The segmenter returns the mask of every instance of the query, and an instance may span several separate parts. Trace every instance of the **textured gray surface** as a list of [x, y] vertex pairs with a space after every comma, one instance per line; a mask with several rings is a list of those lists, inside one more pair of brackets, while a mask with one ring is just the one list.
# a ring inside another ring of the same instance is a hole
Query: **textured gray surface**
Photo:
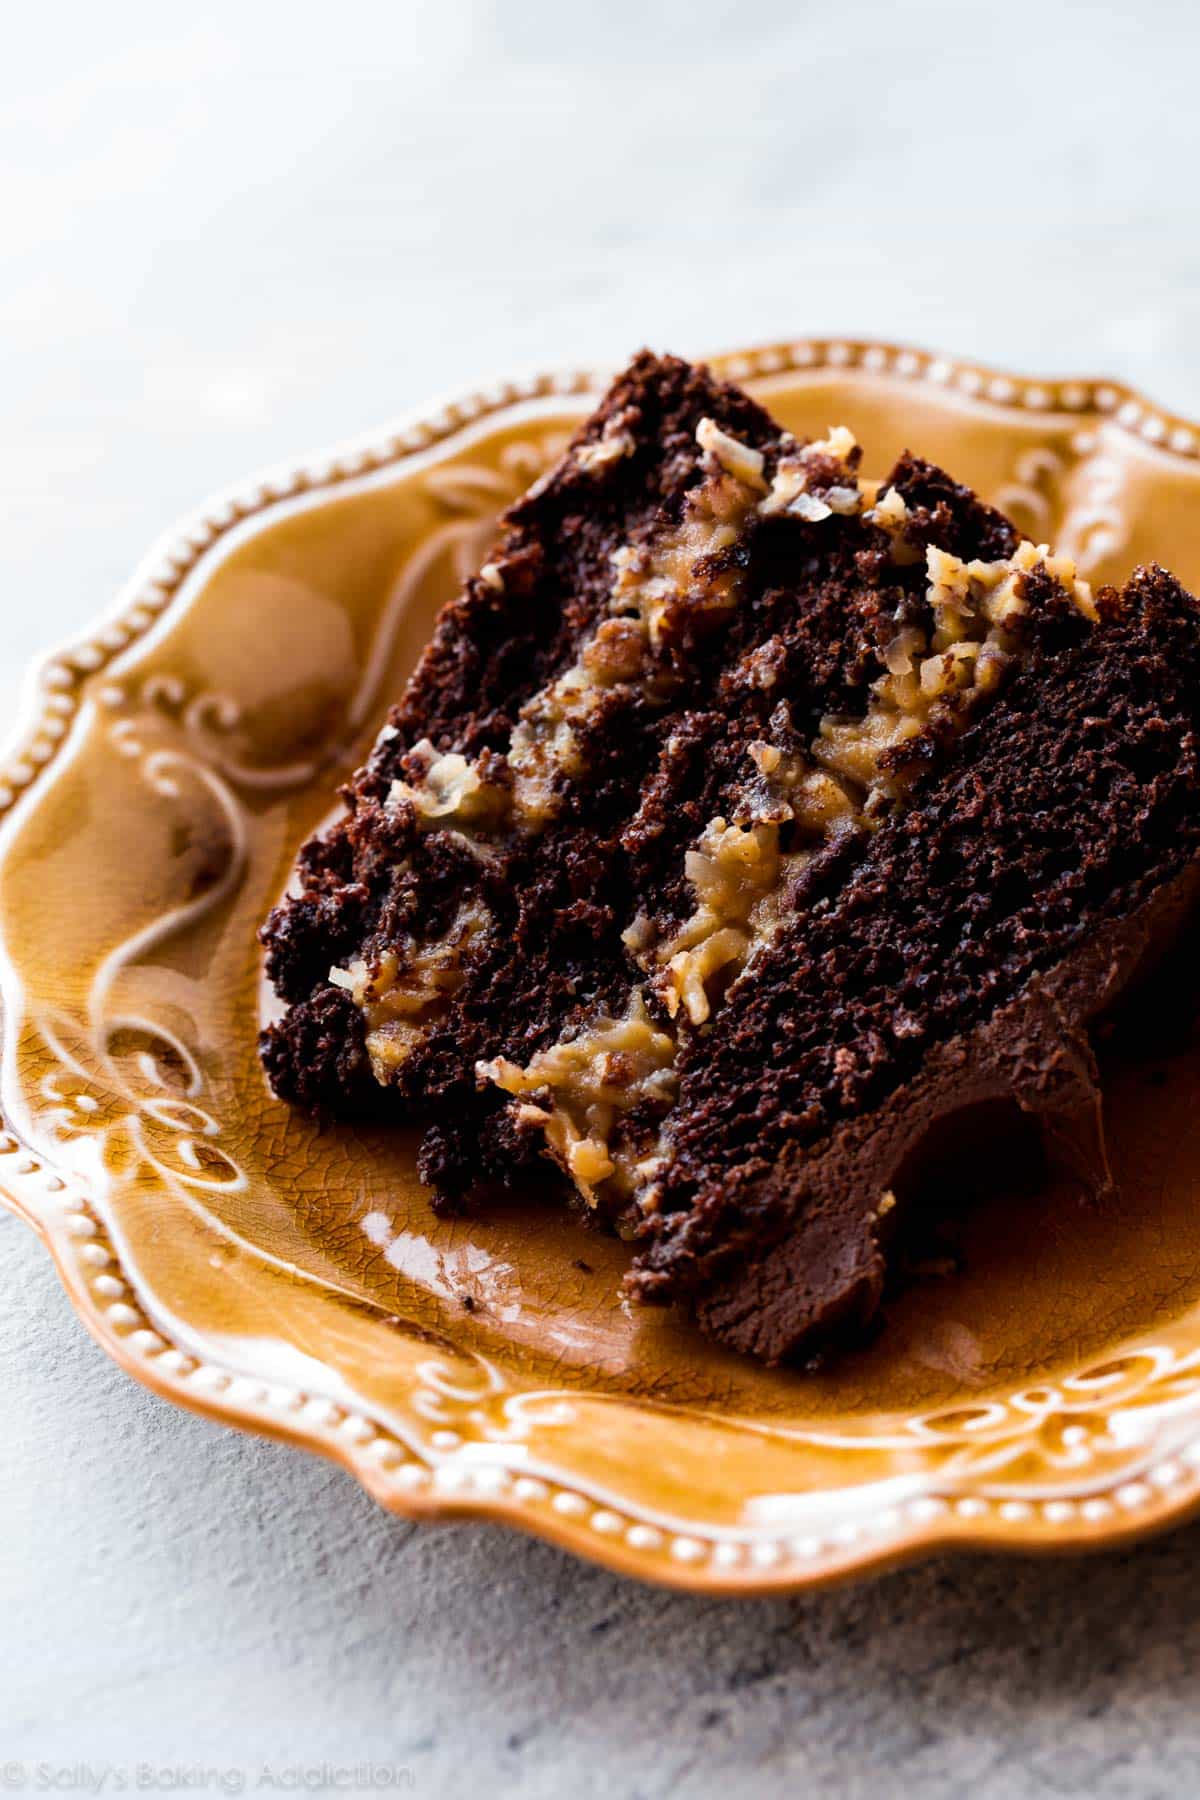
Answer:
[[[213, 487], [270, 459], [362, 429], [434, 392], [524, 364], [614, 360], [644, 341], [688, 351], [813, 332], [887, 335], [1033, 370], [1114, 373], [1200, 413], [1195, 6], [890, 4], [678, 4], [393, 0], [386, 5], [60, 3], [24, 9], [0, 60], [0, 715], [10, 714], [25, 658], [97, 611], [161, 525]], [[141, 1761], [200, 1775], [331, 1760], [411, 1768], [415, 1793], [630, 1794], [795, 1793], [1152, 1796], [1199, 1789], [1200, 1531], [1085, 1563], [946, 1562], [808, 1601], [734, 1606], [643, 1592], [496, 1529], [413, 1530], [379, 1515], [345, 1478], [292, 1452], [239, 1438], [153, 1402], [108, 1366], [72, 1319], [35, 1241], [9, 1219], [0, 1221], [0, 1788], [6, 1762], [117, 1765], [135, 1787]]]

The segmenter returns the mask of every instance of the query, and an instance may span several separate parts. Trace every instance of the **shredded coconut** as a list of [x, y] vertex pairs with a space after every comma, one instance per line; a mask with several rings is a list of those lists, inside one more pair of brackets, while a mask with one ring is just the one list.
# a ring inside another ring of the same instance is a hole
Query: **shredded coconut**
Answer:
[[[544, 1130], [548, 1151], [570, 1176], [589, 1207], [597, 1204], [599, 1184], [612, 1181], [620, 1192], [630, 1192], [637, 1183], [640, 1154], [618, 1140], [614, 1132], [620, 1118], [642, 1105], [665, 1111], [673, 1101], [677, 1088], [675, 1040], [653, 1024], [639, 992], [635, 992], [622, 1019], [602, 1014], [581, 1031], [535, 1056], [525, 1069], [503, 1057], [477, 1063], [476, 1075], [481, 1083], [492, 1082], [508, 1094], [523, 1099], [517, 1115], [521, 1123]], [[536, 1104], [540, 1095], [550, 1104]]]

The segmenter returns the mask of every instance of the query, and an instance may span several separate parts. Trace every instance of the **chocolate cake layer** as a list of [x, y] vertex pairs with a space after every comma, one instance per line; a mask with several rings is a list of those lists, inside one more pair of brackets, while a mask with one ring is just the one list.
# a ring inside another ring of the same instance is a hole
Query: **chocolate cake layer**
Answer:
[[913, 1155], [938, 1119], [984, 1099], [1009, 1098], [1035, 1115], [1096, 1186], [1105, 1180], [1088, 1026], [1190, 897], [1197, 828], [1195, 734], [1200, 625], [1194, 601], [1158, 569], [1094, 598], [1068, 561], [1021, 541], [1011, 524], [933, 466], [906, 455], [883, 483], [866, 482], [849, 432], [798, 445], [745, 396], [681, 362], [642, 355], [618, 382], [551, 476], [509, 513], [497, 551], [440, 620], [435, 640], [347, 797], [348, 817], [302, 855], [301, 890], [267, 921], [268, 971], [289, 1010], [263, 1038], [265, 1068], [283, 1098], [340, 1115], [368, 1111], [425, 1126], [421, 1169], [446, 1205], [549, 1170], [582, 1211], [639, 1239], [630, 1286], [643, 1299], [684, 1299], [712, 1334], [772, 1361], [861, 1326], [878, 1305], [888, 1239], [905, 1210]]
[[1162, 570], [1141, 570], [1120, 596], [1101, 596], [1101, 622], [1093, 628], [1075, 609], [1053, 599], [1034, 616], [1027, 659], [992, 706], [912, 788], [905, 808], [881, 826], [850, 876], [815, 890], [703, 1039], [684, 1050], [661, 1206], [633, 1280], [643, 1293], [703, 1291], [702, 1315], [718, 1334], [775, 1361], [830, 1324], [829, 1258], [816, 1295], [796, 1281], [767, 1308], [761, 1290], [769, 1247], [791, 1238], [783, 1260], [817, 1266], [799, 1246], [835, 1216], [849, 1286], [865, 1285], [854, 1307], [876, 1303], [883, 1274], [882, 1247], [897, 1214], [887, 1201], [918, 1138], [949, 1113], [985, 1098], [1006, 1096], [1043, 1117], [1057, 1136], [1099, 1107], [1085, 1026], [1112, 1004], [1135, 967], [1194, 891], [1200, 828], [1196, 732], [1200, 705], [1200, 623], [1195, 602]]

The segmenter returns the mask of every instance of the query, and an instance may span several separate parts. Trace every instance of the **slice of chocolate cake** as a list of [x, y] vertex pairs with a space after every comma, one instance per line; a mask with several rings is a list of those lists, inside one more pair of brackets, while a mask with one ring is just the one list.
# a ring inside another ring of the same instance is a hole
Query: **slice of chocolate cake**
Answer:
[[1048, 1149], [1094, 1191], [1107, 1183], [1090, 1027], [1182, 920], [1192, 900], [1200, 851], [1200, 608], [1157, 567], [1094, 596], [1067, 559], [1023, 541], [1008, 521], [936, 468], [907, 453], [883, 481], [866, 481], [849, 431], [800, 444], [745, 395], [684, 362], [642, 354], [620, 378], [555, 469], [507, 514], [494, 556], [441, 615], [434, 640], [349, 793], [347, 817], [301, 853], [300, 890], [267, 921], [268, 972], [287, 1010], [262, 1038], [266, 1072], [283, 1099], [337, 1116], [369, 1113], [424, 1126], [421, 1171], [446, 1206], [545, 1175], [588, 1216], [636, 1239], [630, 1287], [640, 1298], [686, 1302], [711, 1335], [772, 1362], [862, 1329], [879, 1305], [888, 1248], [916, 1190], [920, 1153], [945, 1120], [1003, 1102], [1039, 1121]]

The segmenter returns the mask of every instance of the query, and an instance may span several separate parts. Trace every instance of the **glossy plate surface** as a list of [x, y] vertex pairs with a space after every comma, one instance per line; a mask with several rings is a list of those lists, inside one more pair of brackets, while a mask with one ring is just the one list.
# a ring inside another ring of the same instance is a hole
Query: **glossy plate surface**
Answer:
[[[223, 496], [163, 540], [106, 621], [35, 674], [25, 734], [0, 776], [0, 931], [3, 941], [2, 1196], [45, 1237], [81, 1316], [116, 1360], [170, 1399], [334, 1456], [396, 1512], [502, 1518], [625, 1571], [701, 1589], [747, 1592], [821, 1582], [939, 1546], [1080, 1547], [1155, 1527], [1200, 1502], [1200, 1110], [1193, 1105], [1200, 1055], [1186, 1050], [1114, 1078], [1108, 1110], [1122, 1205], [1099, 1215], [1052, 1191], [980, 1204], [966, 1229], [964, 1272], [910, 1288], [874, 1345], [821, 1374], [766, 1372], [711, 1348], [673, 1315], [631, 1309], [617, 1297], [625, 1250], [531, 1206], [465, 1224], [433, 1219], [405, 1137], [311, 1126], [272, 1101], [259, 1076], [253, 1043], [264, 1004], [255, 931], [339, 781], [359, 760], [428, 634], [436, 608], [486, 552], [496, 513], [548, 464], [603, 382], [585, 374], [509, 384]], [[797, 432], [851, 424], [880, 474], [906, 443], [939, 460], [1103, 581], [1153, 556], [1200, 584], [1200, 431], [1109, 383], [1025, 380], [888, 346], [821, 341], [719, 358]]]

